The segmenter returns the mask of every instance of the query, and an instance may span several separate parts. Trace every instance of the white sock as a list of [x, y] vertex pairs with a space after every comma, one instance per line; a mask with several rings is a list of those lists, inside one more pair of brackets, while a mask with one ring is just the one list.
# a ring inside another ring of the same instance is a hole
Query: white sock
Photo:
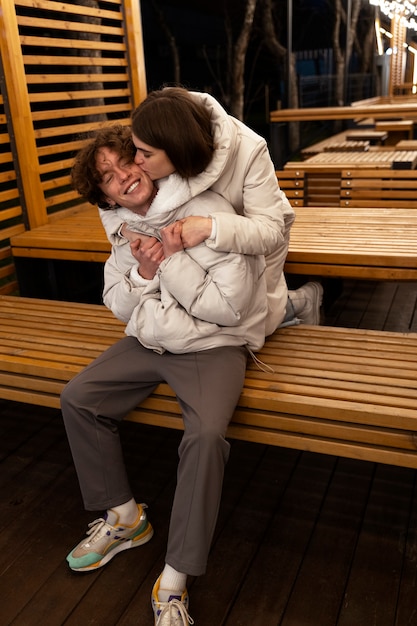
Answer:
[[125, 503], [114, 507], [110, 511], [116, 513], [119, 517], [119, 523], [128, 525], [129, 526], [133, 524], [137, 520], [138, 514], [138, 509], [137, 504], [134, 498]]
[[179, 572], [166, 563], [160, 579], [160, 584], [158, 594], [158, 598], [161, 602], [165, 602], [169, 601], [169, 597], [173, 595], [182, 595], [186, 587], [187, 574]]

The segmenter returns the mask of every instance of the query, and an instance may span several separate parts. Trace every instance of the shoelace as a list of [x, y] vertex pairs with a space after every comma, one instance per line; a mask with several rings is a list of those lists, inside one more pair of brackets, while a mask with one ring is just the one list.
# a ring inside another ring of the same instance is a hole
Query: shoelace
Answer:
[[100, 532], [107, 526], [111, 529], [112, 527], [107, 523], [105, 519], [99, 518], [88, 524], [89, 529], [86, 534], [90, 536], [89, 543], [93, 543], [96, 540], [100, 539], [105, 533]]
[[156, 626], [162, 625], [162, 620], [164, 616], [174, 617], [177, 618], [177, 614], [172, 615], [171, 609], [179, 613], [183, 623], [186, 626], [187, 623], [194, 624], [194, 620], [192, 619], [183, 603], [176, 599], [174, 599], [169, 602], [158, 602], [159, 606], [163, 607], [158, 619]]

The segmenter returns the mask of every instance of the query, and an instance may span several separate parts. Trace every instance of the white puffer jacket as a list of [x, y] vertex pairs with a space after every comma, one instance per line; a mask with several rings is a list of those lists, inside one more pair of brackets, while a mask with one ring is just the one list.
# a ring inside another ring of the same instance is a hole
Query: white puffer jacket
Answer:
[[[194, 97], [201, 99], [210, 110], [212, 115], [212, 124], [216, 149], [209, 167], [199, 175], [189, 180], [191, 197], [194, 197], [203, 191], [210, 188], [228, 200], [234, 208], [237, 214], [221, 213], [215, 210], [210, 214], [216, 221], [216, 236], [214, 240], [207, 240], [207, 246], [215, 250], [249, 254], [265, 254], [267, 267], [266, 273], [268, 300], [268, 313], [266, 325], [266, 335], [270, 334], [277, 328], [284, 318], [287, 301], [287, 288], [283, 272], [284, 263], [287, 255], [291, 225], [294, 220], [294, 212], [285, 195], [278, 186], [274, 166], [269, 154], [266, 141], [242, 123], [228, 114], [214, 98], [207, 94], [193, 92]], [[104, 226], [112, 244], [120, 243], [120, 239], [117, 235], [120, 225], [120, 220], [109, 212], [101, 212]]]
[[[137, 337], [145, 347], [161, 353], [166, 350], [175, 353], [199, 351], [222, 346], [236, 346], [245, 345], [252, 350], [259, 350], [264, 342], [267, 307], [265, 271], [265, 258], [260, 255], [244, 255], [211, 250], [205, 243], [174, 254], [162, 262], [154, 279], [148, 281], [140, 277], [137, 270], [137, 262], [132, 255], [129, 243], [113, 246], [111, 256], [105, 266], [104, 302], [118, 318], [127, 323], [126, 334]], [[127, 223], [130, 229], [160, 238], [159, 229], [178, 219], [192, 215], [209, 215], [214, 211], [233, 213], [233, 208], [220, 196], [211, 191], [206, 191], [184, 204], [184, 199], [190, 197], [189, 183], [174, 174], [159, 182], [159, 190], [146, 216], [140, 216], [126, 209], [117, 209], [118, 218]]]

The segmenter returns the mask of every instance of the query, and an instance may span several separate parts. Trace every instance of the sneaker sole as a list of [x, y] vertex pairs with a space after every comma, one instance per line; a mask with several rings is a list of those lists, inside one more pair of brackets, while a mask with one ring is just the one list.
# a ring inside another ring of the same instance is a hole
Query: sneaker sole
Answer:
[[120, 544], [116, 547], [108, 552], [101, 560], [88, 566], [78, 568], [69, 566], [72, 571], [79, 572], [93, 571], [105, 565], [115, 556], [119, 553], [128, 549], [138, 547], [147, 543], [153, 537], [154, 531], [150, 523], [144, 534], [139, 535], [135, 538], [126, 541]]

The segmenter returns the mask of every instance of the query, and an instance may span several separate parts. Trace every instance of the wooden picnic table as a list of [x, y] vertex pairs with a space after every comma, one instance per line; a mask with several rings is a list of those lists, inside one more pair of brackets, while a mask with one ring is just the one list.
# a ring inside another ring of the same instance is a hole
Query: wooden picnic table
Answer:
[[394, 101], [382, 104], [365, 102], [345, 106], [292, 108], [275, 110], [270, 112], [270, 123], [301, 121], [311, 121], [344, 120], [354, 119], [358, 120], [371, 118], [375, 120], [390, 120], [394, 119], [417, 120], [417, 100], [415, 98], [406, 100], [399, 98], [395, 98]]
[[291, 231], [290, 245], [285, 270], [289, 273], [377, 280], [417, 280], [417, 211], [413, 209], [360, 208], [314, 207], [296, 207], [296, 219]]
[[[292, 228], [289, 252], [285, 269], [289, 273], [323, 276], [332, 276], [381, 280], [417, 280], [417, 210], [413, 209], [314, 207], [297, 207], [295, 223]], [[16, 257], [93, 261], [105, 262], [109, 254], [110, 247], [96, 209], [92, 207], [76, 215], [58, 219], [45, 226], [20, 234], [12, 239], [12, 250]]]
[[371, 148], [367, 151], [325, 151], [314, 154], [303, 161], [301, 166], [300, 161], [289, 161], [285, 164], [284, 169], [298, 169], [302, 167], [305, 171], [309, 168], [313, 169], [333, 169], [337, 171], [343, 168], [356, 167], [368, 168], [371, 167], [377, 168], [410, 169], [415, 169], [417, 162], [417, 150], [412, 150], [380, 149]]

